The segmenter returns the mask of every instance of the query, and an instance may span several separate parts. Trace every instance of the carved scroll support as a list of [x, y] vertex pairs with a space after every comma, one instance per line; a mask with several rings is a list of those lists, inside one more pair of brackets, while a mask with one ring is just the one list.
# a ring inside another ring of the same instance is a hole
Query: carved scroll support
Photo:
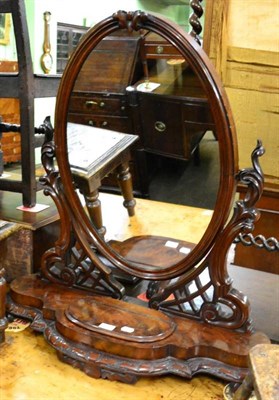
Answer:
[[[232, 281], [227, 272], [227, 256], [232, 243], [239, 233], [247, 233], [253, 230], [254, 224], [259, 218], [261, 213], [254, 207], [262, 194], [264, 178], [259, 162], [259, 157], [263, 155], [264, 151], [262, 144], [259, 140], [251, 156], [253, 168], [240, 170], [236, 179], [247, 185], [247, 192], [244, 200], [236, 202], [233, 215], [230, 221], [219, 235], [214, 245], [207, 256], [198, 267], [184, 274], [175, 280], [160, 282], [154, 282], [150, 284], [148, 292], [151, 307], [163, 309], [178, 315], [200, 320], [209, 324], [236, 330], [248, 331], [252, 329], [249, 314], [249, 303], [247, 297], [232, 287]], [[194, 286], [195, 290], [190, 289]]]
[[[58, 283], [70, 287], [78, 287], [83, 289], [92, 290], [96, 293], [104, 293], [109, 294], [113, 297], [120, 298], [124, 295], [124, 288], [113, 276], [110, 268], [103, 264], [92, 249], [95, 245], [89, 235], [87, 235], [87, 241], [84, 240], [84, 230], [74, 222], [67, 199], [64, 195], [59, 172], [55, 167], [54, 161], [55, 157], [55, 143], [51, 140], [45, 142], [42, 148], [42, 164], [47, 174], [39, 180], [44, 189], [44, 194], [51, 196], [55, 203], [59, 213], [61, 225], [60, 235], [54, 246], [45, 252], [42, 258], [41, 267], [41, 274], [52, 283]], [[51, 138], [52, 134], [47, 137]]]

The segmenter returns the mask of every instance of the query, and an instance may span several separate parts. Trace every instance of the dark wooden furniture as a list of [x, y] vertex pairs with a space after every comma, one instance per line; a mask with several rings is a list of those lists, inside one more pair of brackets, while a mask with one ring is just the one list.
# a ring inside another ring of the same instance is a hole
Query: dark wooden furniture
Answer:
[[106, 37], [96, 48], [88, 58], [84, 64], [75, 84], [71, 99], [69, 111], [69, 122], [81, 123], [127, 133], [131, 133], [133, 130], [132, 122], [130, 116], [126, 94], [126, 87], [136, 82], [142, 75], [141, 64], [138, 57], [139, 49], [140, 36], [135, 34], [126, 35], [122, 33]]
[[[240, 234], [236, 241], [237, 245], [235, 255], [235, 264], [246, 267], [275, 274], [279, 274], [279, 238], [278, 234], [279, 218], [279, 191], [278, 186], [266, 183], [263, 192], [261, 199], [257, 202], [257, 207], [262, 215], [253, 232]], [[243, 185], [239, 185], [238, 190], [240, 193], [240, 198], [244, 197], [244, 189]]]
[[[176, 48], [159, 34], [141, 31], [138, 33], [118, 32], [106, 37], [99, 43], [83, 65], [74, 87], [69, 109], [69, 121], [124, 132], [137, 134], [140, 139], [138, 144], [133, 153], [133, 164], [131, 168], [133, 172], [134, 186], [143, 195], [148, 195], [148, 170], [144, 153], [155, 154], [185, 160], [189, 160], [207, 130], [214, 130], [214, 124], [207, 99], [201, 84]], [[159, 87], [149, 93], [139, 89], [148, 81], [158, 83]]]
[[83, 35], [86, 33], [89, 28], [82, 26], [58, 22], [57, 25], [57, 73], [62, 74], [71, 55], [78, 44]]
[[42, 255], [55, 241], [59, 237], [60, 227], [59, 215], [55, 206], [51, 198], [44, 195], [42, 191], [37, 192], [37, 199], [39, 204], [43, 204], [49, 207], [39, 212], [29, 212], [17, 209], [22, 203], [22, 194], [5, 191], [0, 191], [0, 219], [16, 224], [18, 228], [14, 232], [13, 234], [0, 241], [0, 265], [5, 266], [7, 283], [14, 279], [24, 275], [36, 272], [40, 269]]
[[100, 235], [104, 236], [106, 231], [102, 221], [101, 204], [98, 191], [102, 181], [108, 174], [116, 173], [118, 182], [124, 199], [123, 205], [127, 208], [129, 216], [134, 216], [135, 201], [133, 195], [132, 182], [131, 175], [129, 171], [130, 149], [131, 145], [138, 139], [135, 135], [122, 134], [114, 131], [106, 131], [93, 127], [88, 127], [78, 124], [69, 123], [67, 133], [70, 165], [74, 180], [85, 199], [87, 208], [92, 221]]
[[[22, 175], [21, 179], [15, 180], [4, 178], [0, 179], [0, 190], [22, 193], [23, 201], [24, 205], [30, 207], [34, 206], [36, 202], [36, 192], [38, 188], [35, 175], [35, 158], [34, 149], [35, 145], [34, 136], [34, 97], [44, 97], [55, 96], [60, 78], [56, 76], [34, 75], [33, 70], [25, 8], [24, 0], [17, 0], [13, 1], [5, 0], [0, 2], [0, 13], [11, 13], [12, 17], [18, 56], [18, 72], [8, 73], [0, 73], [0, 98], [18, 98], [20, 103], [21, 143], [21, 155]], [[9, 123], [10, 121], [3, 121]]]
[[[206, 55], [191, 36], [187, 35], [178, 27], [163, 18], [138, 11], [133, 13], [120, 11], [98, 24], [86, 35], [72, 56], [62, 78], [57, 97], [54, 141], [46, 142], [42, 150], [42, 157], [46, 175], [41, 181], [46, 193], [51, 195], [57, 206], [61, 220], [61, 233], [54, 246], [44, 254], [39, 275], [27, 276], [12, 282], [8, 306], [9, 312], [31, 319], [33, 329], [43, 332], [46, 339], [57, 351], [60, 359], [81, 369], [91, 376], [135, 382], [138, 377], [144, 375], [153, 376], [172, 373], [188, 378], [203, 372], [226, 379], [241, 382], [247, 373], [249, 351], [255, 344], [270, 343], [267, 336], [252, 329], [247, 297], [233, 286], [226, 267], [227, 254], [235, 237], [242, 231], [252, 229], [258, 215], [254, 206], [263, 189], [263, 176], [258, 160], [264, 151], [262, 144], [258, 143], [252, 155], [253, 168], [238, 171], [237, 160], [236, 137], [233, 120], [227, 97], [213, 68]], [[198, 78], [208, 101], [220, 148], [220, 184], [213, 216], [201, 240], [185, 254], [179, 250], [188, 246], [185, 242], [145, 235], [142, 239], [133, 236], [128, 241], [113, 243], [106, 242], [91, 222], [78, 196], [69, 162], [67, 139], [68, 114], [71, 106], [72, 93], [85, 62], [103, 39], [119, 29], [125, 33], [146, 30], [161, 34], [173, 45], [187, 62]], [[242, 182], [249, 186], [247, 196], [236, 204], [231, 218], [231, 210], [237, 182]], [[137, 285], [123, 283], [116, 277], [115, 269], [140, 279]], [[140, 288], [148, 301], [143, 301], [137, 296]], [[155, 253], [149, 250], [154, 247], [154, 239], [158, 247]], [[170, 256], [176, 261], [168, 263]], [[57, 159], [58, 169], [54, 166]]]

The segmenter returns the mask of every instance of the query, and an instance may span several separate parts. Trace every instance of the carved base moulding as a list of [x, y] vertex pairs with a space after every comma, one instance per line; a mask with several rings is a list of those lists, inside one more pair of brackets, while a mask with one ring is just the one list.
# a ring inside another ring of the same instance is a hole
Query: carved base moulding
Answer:
[[9, 312], [32, 320], [31, 328], [43, 333], [49, 344], [55, 348], [61, 360], [81, 369], [87, 374], [95, 378], [107, 378], [133, 384], [141, 376], [175, 374], [189, 379], [199, 373], [210, 374], [229, 381], [242, 381], [247, 372], [247, 363], [249, 350], [258, 343], [268, 343], [269, 339], [264, 334], [247, 332], [243, 333], [230, 331], [181, 317], [169, 316], [158, 310], [149, 309], [140, 301], [136, 304], [130, 304], [128, 296], [124, 301], [91, 294], [56, 284], [52, 284], [36, 275], [30, 275], [15, 281], [11, 284]]

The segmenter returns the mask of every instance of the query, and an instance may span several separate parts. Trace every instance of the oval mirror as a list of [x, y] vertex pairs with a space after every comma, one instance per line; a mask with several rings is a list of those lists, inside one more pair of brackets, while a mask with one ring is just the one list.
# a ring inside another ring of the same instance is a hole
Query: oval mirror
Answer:
[[[198, 44], [178, 27], [161, 18], [139, 12], [133, 13], [120, 12], [103, 21], [88, 32], [72, 57], [64, 73], [57, 98], [55, 129], [56, 154], [64, 189], [72, 209], [73, 219], [78, 222], [77, 234], [82, 242], [87, 241], [93, 244], [94, 250], [118, 268], [135, 276], [152, 279], [163, 279], [175, 277], [196, 265], [206, 255], [219, 231], [224, 227], [233, 199], [235, 168], [234, 131], [226, 98], [208, 59]], [[107, 175], [115, 170], [121, 184], [127, 210], [122, 207], [122, 195], [101, 195], [102, 215], [98, 195], [99, 189], [106, 184], [115, 189], [116, 185], [108, 180]], [[198, 206], [198, 220], [205, 224], [202, 237], [187, 229], [187, 221], [194, 218]], [[208, 156], [209, 145], [216, 170], [208, 176], [209, 168], [197, 164], [206, 163], [206, 157], [198, 158], [198, 150]], [[156, 218], [160, 218], [160, 231], [156, 229], [156, 220], [152, 221], [146, 203], [156, 200]], [[132, 172], [134, 191], [144, 198], [148, 191], [150, 199], [138, 198], [135, 208], [129, 166]], [[181, 224], [178, 236], [172, 235], [171, 226]], [[129, 229], [133, 224], [141, 227], [139, 234], [135, 236], [135, 229]], [[180, 206], [171, 206], [172, 196]], [[205, 198], [212, 198], [211, 204], [204, 202]]]

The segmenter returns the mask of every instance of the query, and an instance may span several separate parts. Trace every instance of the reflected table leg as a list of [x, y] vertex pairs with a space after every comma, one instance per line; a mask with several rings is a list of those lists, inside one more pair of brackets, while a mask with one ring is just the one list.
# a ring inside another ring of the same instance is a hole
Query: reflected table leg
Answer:
[[118, 181], [124, 200], [123, 204], [125, 208], [127, 208], [130, 217], [135, 215], [135, 208], [136, 202], [133, 195], [132, 178], [131, 174], [129, 170], [129, 166], [128, 161], [127, 163], [123, 163], [118, 166], [116, 172], [117, 170], [117, 177]]
[[101, 203], [99, 199], [99, 194], [98, 190], [95, 190], [95, 191], [88, 193], [83, 192], [88, 212], [90, 216], [92, 222], [98, 231], [98, 233], [102, 236], [104, 236], [106, 232], [106, 228], [103, 225]]

